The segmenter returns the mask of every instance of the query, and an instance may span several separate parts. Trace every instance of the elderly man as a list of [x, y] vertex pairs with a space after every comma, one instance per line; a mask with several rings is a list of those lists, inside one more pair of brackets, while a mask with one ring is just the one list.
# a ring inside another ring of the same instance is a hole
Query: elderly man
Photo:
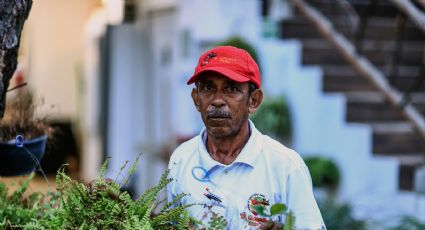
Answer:
[[271, 221], [257, 213], [255, 206], [263, 206], [267, 211], [274, 203], [284, 203], [294, 213], [296, 229], [325, 229], [321, 215], [313, 195], [311, 179], [308, 169], [299, 155], [294, 151], [258, 131], [249, 119], [249, 115], [254, 113], [259, 107], [263, 98], [260, 75], [258, 66], [249, 54], [244, 50], [229, 46], [220, 46], [205, 52], [200, 58], [194, 73], [187, 83], [195, 85], [191, 95], [196, 108], [201, 115], [205, 127], [199, 135], [180, 145], [172, 154], [169, 165], [170, 175], [173, 179], [168, 188], [168, 197], [170, 201], [178, 194], [188, 194], [180, 201], [184, 204], [195, 204], [188, 209], [191, 216], [201, 221], [206, 227], [212, 218], [225, 220], [228, 229], [278, 229], [285, 221], [284, 216], [277, 216]]

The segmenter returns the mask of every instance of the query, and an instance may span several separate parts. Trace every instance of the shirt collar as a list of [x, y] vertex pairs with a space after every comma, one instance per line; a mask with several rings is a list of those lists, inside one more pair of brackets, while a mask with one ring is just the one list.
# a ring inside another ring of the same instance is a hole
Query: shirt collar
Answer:
[[[258, 131], [250, 119], [249, 122], [251, 133], [249, 138], [247, 142], [235, 160], [231, 165], [238, 163], [246, 164], [254, 168], [254, 163], [259, 155], [262, 148], [262, 137], [261, 139], [262, 134]], [[208, 152], [205, 144], [206, 136], [206, 130], [204, 127], [198, 136], [199, 164], [203, 167], [208, 171], [212, 169], [213, 167], [218, 166], [226, 166], [218, 162], [213, 159]]]

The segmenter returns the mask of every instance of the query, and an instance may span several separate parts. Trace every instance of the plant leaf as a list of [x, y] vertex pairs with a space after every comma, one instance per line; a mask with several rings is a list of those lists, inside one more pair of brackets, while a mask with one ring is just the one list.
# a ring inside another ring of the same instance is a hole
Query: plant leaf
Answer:
[[270, 215], [272, 216], [280, 214], [285, 214], [285, 213], [287, 210], [287, 208], [285, 204], [277, 203], [273, 205], [272, 205], [270, 209]]

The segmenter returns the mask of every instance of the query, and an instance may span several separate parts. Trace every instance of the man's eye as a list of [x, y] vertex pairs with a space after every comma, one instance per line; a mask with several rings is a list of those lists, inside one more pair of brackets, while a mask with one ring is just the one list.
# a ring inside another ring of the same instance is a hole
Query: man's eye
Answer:
[[204, 91], [209, 91], [213, 90], [213, 87], [209, 85], [205, 85], [201, 86], [201, 89]]
[[230, 92], [239, 92], [240, 90], [238, 87], [234, 86], [229, 86], [227, 90]]

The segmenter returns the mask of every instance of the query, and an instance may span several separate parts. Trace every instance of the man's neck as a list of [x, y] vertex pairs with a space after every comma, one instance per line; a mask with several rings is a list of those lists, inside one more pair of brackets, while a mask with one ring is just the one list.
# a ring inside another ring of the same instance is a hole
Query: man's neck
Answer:
[[241, 130], [235, 135], [227, 137], [222, 137], [218, 138], [211, 135], [207, 132], [207, 141], [206, 146], [209, 153], [214, 160], [226, 165], [231, 164], [237, 157], [247, 142], [250, 136], [250, 131], [249, 122], [247, 121], [243, 126], [242, 124]]

